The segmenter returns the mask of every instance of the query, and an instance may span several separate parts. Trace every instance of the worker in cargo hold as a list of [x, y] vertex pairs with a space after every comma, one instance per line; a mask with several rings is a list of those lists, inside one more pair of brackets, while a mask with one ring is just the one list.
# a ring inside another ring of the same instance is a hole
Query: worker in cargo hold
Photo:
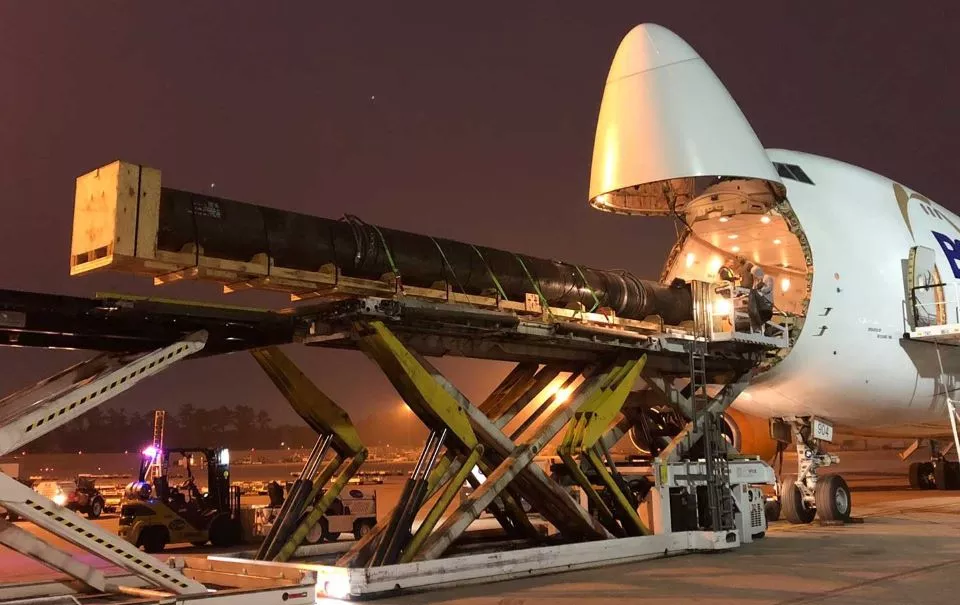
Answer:
[[[752, 284], [752, 278], [749, 268], [753, 266], [742, 257], [729, 258], [718, 271], [717, 276], [724, 285], [715, 290], [720, 296], [731, 300], [733, 313], [730, 320], [734, 322], [733, 328], [737, 331], [749, 331], [752, 323], [748, 316], [747, 311], [751, 289], [743, 286], [744, 279], [748, 279]], [[724, 315], [726, 311], [719, 314]]]
[[751, 330], [756, 331], [762, 330], [764, 324], [772, 319], [773, 311], [774, 281], [771, 275], [766, 275], [760, 267], [754, 265], [751, 271], [752, 283], [748, 308], [751, 322]]
[[718, 270], [718, 277], [720, 281], [735, 283], [739, 278], [734, 269], [734, 262], [729, 260]]
[[739, 264], [737, 271], [740, 277], [740, 286], [745, 289], [749, 290], [753, 289], [756, 281], [755, 276], [755, 269], [760, 269], [753, 264], [753, 263], [742, 258], [738, 258]]

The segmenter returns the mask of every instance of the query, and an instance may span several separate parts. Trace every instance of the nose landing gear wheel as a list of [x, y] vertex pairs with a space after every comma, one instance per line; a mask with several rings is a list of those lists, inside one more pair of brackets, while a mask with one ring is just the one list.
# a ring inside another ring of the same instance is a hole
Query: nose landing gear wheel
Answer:
[[816, 509], [808, 506], [804, 501], [802, 492], [796, 484], [796, 475], [785, 475], [782, 480], [780, 494], [782, 505], [782, 512], [787, 521], [793, 524], [808, 524], [812, 522], [816, 514]]
[[945, 460], [941, 460], [936, 466], [933, 471], [934, 477], [934, 482], [937, 489], [942, 490], [950, 490], [957, 489], [959, 480], [956, 465], [958, 464]]
[[933, 486], [932, 476], [933, 472], [933, 465], [929, 462], [914, 462], [909, 465], [908, 475], [910, 487], [914, 489], [931, 489]]
[[849, 521], [852, 509], [852, 500], [850, 491], [845, 481], [839, 474], [826, 474], [818, 478], [815, 490], [816, 511], [821, 521]]

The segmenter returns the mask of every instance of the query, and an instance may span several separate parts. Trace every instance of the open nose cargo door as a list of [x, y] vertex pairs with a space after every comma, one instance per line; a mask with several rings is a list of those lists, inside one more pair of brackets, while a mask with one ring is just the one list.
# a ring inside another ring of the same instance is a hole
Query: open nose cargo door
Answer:
[[589, 195], [591, 205], [599, 210], [647, 216], [660, 216], [683, 212], [684, 206], [721, 177], [762, 180], [774, 187], [781, 196], [784, 189], [776, 170], [750, 125], [724, 86], [706, 63], [685, 41], [661, 26], [645, 24], [632, 29], [620, 44], [608, 74], [599, 115], [593, 157]]

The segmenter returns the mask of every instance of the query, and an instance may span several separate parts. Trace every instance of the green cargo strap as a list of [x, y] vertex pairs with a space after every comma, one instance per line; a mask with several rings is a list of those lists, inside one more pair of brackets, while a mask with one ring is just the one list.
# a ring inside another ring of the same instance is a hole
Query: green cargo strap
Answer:
[[471, 246], [478, 255], [492, 280], [502, 300], [509, 300], [499, 281], [494, 273], [493, 273], [485, 259], [477, 247], [471, 244]]
[[515, 254], [514, 255], [516, 259], [522, 268], [528, 279], [533, 287], [534, 291], [538, 296], [541, 302], [543, 308], [552, 318], [552, 314], [549, 303], [542, 293], [537, 282], [534, 279], [522, 260], [519, 255]]
[[399, 270], [396, 265], [390, 250], [382, 233], [378, 226], [374, 225], [369, 225], [375, 230], [379, 237], [383, 246], [385, 252], [392, 271], [398, 280], [401, 280], [401, 275]]
[[595, 292], [589, 285], [582, 270], [578, 265], [574, 265], [583, 281], [584, 286], [590, 293], [594, 300], [594, 305], [587, 311], [591, 313], [601, 306], [600, 301]]
[[460, 289], [463, 294], [466, 294], [466, 292], [456, 275], [443, 250], [438, 241], [434, 238], [430, 237], [431, 241], [435, 244], [440, 254], [443, 261], [445, 267], [449, 272]]

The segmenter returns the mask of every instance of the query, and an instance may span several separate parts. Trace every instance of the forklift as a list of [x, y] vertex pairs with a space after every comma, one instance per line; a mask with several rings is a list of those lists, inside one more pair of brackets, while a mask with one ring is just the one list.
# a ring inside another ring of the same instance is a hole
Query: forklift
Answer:
[[[240, 490], [231, 486], [229, 467], [229, 450], [225, 448], [163, 448], [148, 447], [143, 452], [137, 480], [126, 487], [120, 508], [119, 536], [150, 553], [161, 552], [168, 543], [190, 543], [196, 546], [203, 546], [209, 542], [218, 547], [228, 547], [240, 543], [242, 535], [240, 516]], [[169, 461], [172, 454], [179, 455], [186, 469], [186, 479], [177, 486], [169, 485]], [[196, 484], [191, 465], [195, 455], [202, 456], [207, 469], [207, 492], [202, 492]]]

